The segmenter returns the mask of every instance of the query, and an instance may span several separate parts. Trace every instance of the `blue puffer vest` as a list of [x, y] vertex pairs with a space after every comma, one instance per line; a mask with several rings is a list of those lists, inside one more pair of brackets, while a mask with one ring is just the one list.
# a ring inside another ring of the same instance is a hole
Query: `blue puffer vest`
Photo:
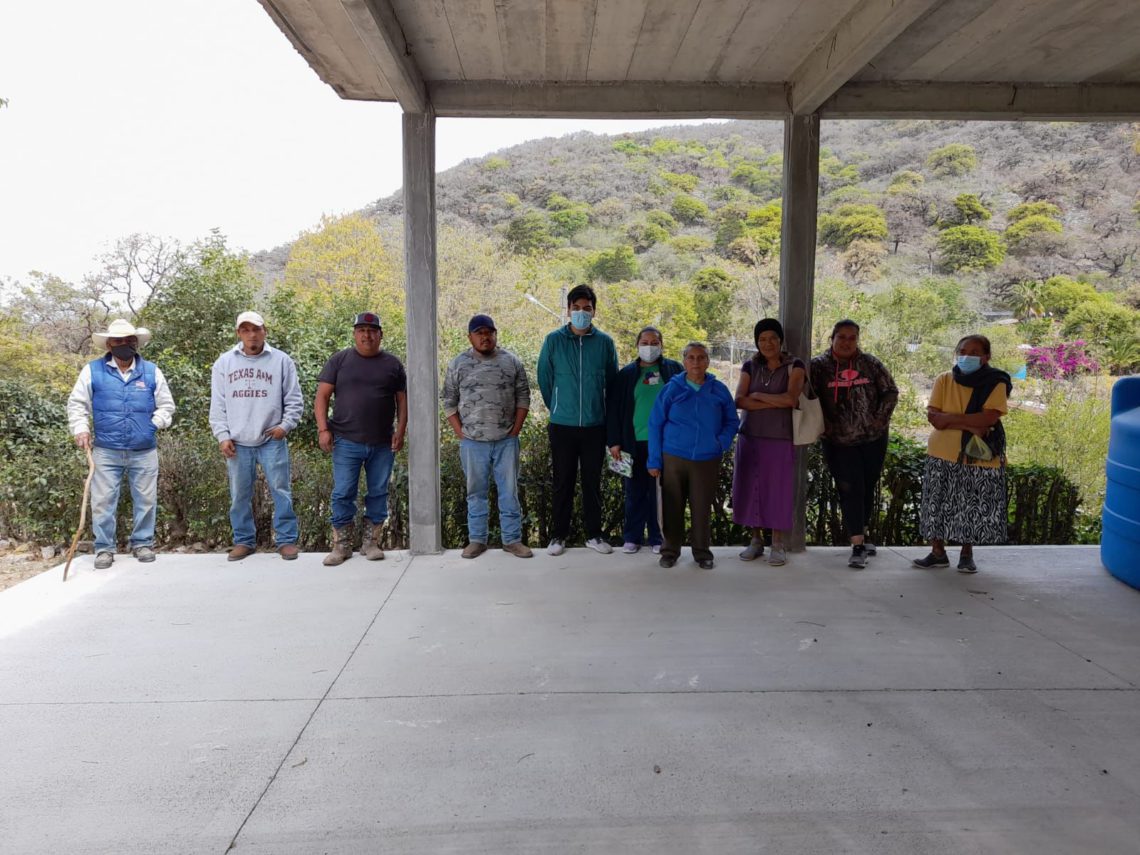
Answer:
[[156, 410], [155, 395], [156, 381], [154, 365], [136, 355], [134, 366], [125, 383], [112, 359], [104, 358], [90, 362], [95, 446], [108, 449], [127, 450], [144, 450], [156, 447], [156, 429], [150, 419]]

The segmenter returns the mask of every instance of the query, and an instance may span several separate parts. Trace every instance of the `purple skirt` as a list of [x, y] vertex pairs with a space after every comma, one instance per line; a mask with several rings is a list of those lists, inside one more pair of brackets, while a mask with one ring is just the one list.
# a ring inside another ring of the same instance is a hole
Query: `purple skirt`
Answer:
[[790, 530], [793, 524], [794, 474], [794, 446], [791, 440], [756, 438], [741, 434], [737, 438], [733, 484], [733, 519], [735, 523], [752, 528], [769, 528], [783, 531]]

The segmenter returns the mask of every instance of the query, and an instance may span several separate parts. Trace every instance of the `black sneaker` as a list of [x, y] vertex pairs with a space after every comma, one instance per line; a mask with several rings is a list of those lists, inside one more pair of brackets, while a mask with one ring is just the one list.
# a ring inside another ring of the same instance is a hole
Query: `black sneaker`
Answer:
[[702, 559], [698, 561], [698, 566], [703, 570], [710, 570], [714, 568], [715, 564], [714, 559]]
[[944, 552], [940, 554], [933, 551], [923, 558], [913, 560], [913, 565], [922, 568], [949, 567], [949, 556]]
[[960, 557], [957, 566], [958, 573], [969, 574], [977, 573], [977, 568], [971, 556], [964, 557]]
[[877, 555], [877, 548], [875, 544], [868, 541], [864, 541], [863, 545], [865, 549], [866, 555], [869, 557], [873, 557]]
[[672, 568], [676, 563], [676, 558], [668, 556], [661, 556], [658, 562], [660, 567], [665, 568]]
[[866, 565], [867, 552], [864, 544], [853, 545], [851, 556], [848, 563], [849, 567], [856, 569], [864, 569]]

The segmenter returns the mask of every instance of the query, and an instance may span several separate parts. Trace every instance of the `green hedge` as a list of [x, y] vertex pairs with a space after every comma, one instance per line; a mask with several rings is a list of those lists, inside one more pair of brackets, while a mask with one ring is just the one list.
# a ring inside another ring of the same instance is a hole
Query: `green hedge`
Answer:
[[[47, 543], [67, 542], [76, 526], [86, 461], [68, 437], [62, 403], [37, 396], [12, 383], [0, 383], [0, 536]], [[165, 547], [201, 543], [212, 549], [230, 544], [226, 467], [211, 435], [200, 428], [186, 426], [160, 433], [159, 510], [156, 537]], [[1080, 498], [1076, 486], [1057, 469], [1030, 465], [1009, 466], [1010, 542], [1022, 544], [1062, 544], [1076, 541]], [[925, 447], [919, 442], [892, 435], [877, 498], [879, 513], [870, 528], [871, 539], [882, 544], [911, 545], [920, 543], [918, 518]], [[331, 462], [302, 431], [291, 441], [294, 503], [299, 518], [301, 546], [310, 551], [329, 547], [329, 500], [332, 484]], [[552, 484], [546, 424], [532, 417], [523, 428], [519, 488], [526, 540], [537, 546], [549, 541]], [[810, 544], [844, 544], [837, 493], [817, 447], [808, 450], [807, 537]], [[460, 547], [466, 542], [465, 480], [459, 463], [457, 439], [441, 419], [441, 470], [442, 538], [446, 548]], [[407, 540], [407, 453], [399, 454], [393, 471], [387, 547], [403, 547]], [[712, 527], [714, 544], [744, 543], [747, 533], [731, 521], [731, 455], [722, 464]], [[603, 480], [603, 526], [616, 536], [620, 533], [623, 511], [621, 479], [607, 471]], [[254, 497], [259, 543], [270, 543], [272, 505], [263, 481]], [[120, 538], [129, 534], [129, 492], [124, 488], [119, 523]], [[582, 543], [580, 507], [576, 506], [570, 543]], [[492, 501], [490, 538], [497, 539], [497, 512]], [[1082, 539], [1097, 538], [1099, 531], [1086, 525], [1081, 528]]]

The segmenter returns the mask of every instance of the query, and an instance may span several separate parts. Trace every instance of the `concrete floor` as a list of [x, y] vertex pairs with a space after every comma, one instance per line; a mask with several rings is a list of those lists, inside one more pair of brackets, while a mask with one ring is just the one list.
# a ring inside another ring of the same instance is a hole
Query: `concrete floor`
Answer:
[[1140, 850], [1140, 595], [1102, 570], [1095, 547], [980, 548], [978, 576], [911, 568], [917, 549], [883, 549], [863, 573], [846, 569], [844, 550], [814, 549], [779, 568], [736, 561], [735, 550], [718, 550], [718, 568], [702, 573], [688, 560], [662, 571], [650, 554], [601, 556], [581, 550], [524, 561], [493, 551], [472, 562], [455, 553], [321, 567], [318, 554], [288, 564], [269, 553], [228, 565], [224, 555], [163, 555], [149, 567], [122, 555], [110, 571], [93, 571], [90, 557], [78, 558], [66, 586], [57, 568], [0, 594], [0, 847], [3, 853], [288, 853], [983, 853], [1135, 853]]

